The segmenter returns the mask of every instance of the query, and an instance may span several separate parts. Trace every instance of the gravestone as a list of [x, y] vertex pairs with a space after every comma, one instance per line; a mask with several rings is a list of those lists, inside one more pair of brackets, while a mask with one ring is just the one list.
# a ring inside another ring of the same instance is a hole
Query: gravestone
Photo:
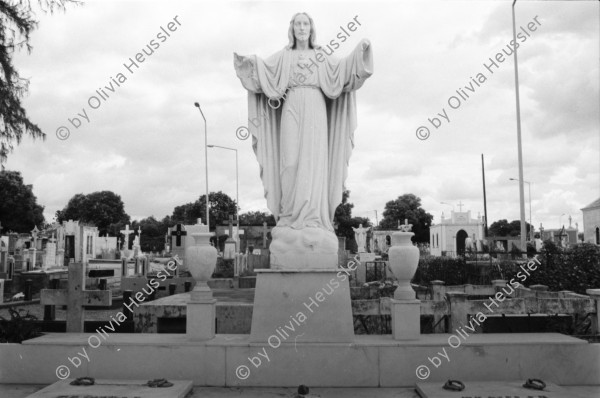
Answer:
[[373, 253], [362, 252], [358, 254], [360, 262], [356, 275], [358, 283], [365, 283], [366, 281], [367, 267], [367, 263], [371, 263], [375, 261], [377, 256]]
[[32, 238], [33, 238], [32, 249], [31, 254], [32, 252], [31, 263], [31, 268], [27, 270], [29, 271], [34, 269], [36, 265], [37, 243], [37, 242], [39, 231], [35, 225], [34, 228], [31, 232]]
[[177, 256], [182, 259], [185, 259], [186, 240], [187, 232], [185, 226], [181, 224], [177, 224], [170, 234], [171, 236], [171, 253], [173, 256]]
[[237, 251], [236, 248], [237, 244], [233, 237], [233, 217], [231, 214], [229, 217], [229, 232], [228, 237], [225, 243], [223, 253], [223, 259], [229, 260], [234, 259], [235, 255]]
[[5, 273], [7, 272], [8, 264], [8, 260], [9, 254], [8, 249], [9, 241], [9, 237], [5, 236], [0, 236], [0, 273]]
[[131, 258], [131, 256], [129, 250], [129, 235], [135, 233], [135, 231], [129, 229], [129, 224], [127, 224], [125, 230], [121, 230], [120, 233], [124, 235], [123, 244], [123, 248], [121, 252], [121, 258]]
[[85, 314], [84, 306], [108, 306], [112, 305], [112, 294], [110, 290], [85, 290], [85, 265], [78, 263], [69, 263], [68, 280], [68, 289], [41, 289], [40, 304], [45, 305], [67, 305], [67, 312], [66, 333], [83, 333]]
[[133, 256], [134, 258], [142, 255], [141, 246], [140, 239], [141, 241], [141, 227], [138, 227], [138, 234], [134, 239], [132, 248], [133, 252]]
[[52, 267], [56, 267], [56, 240], [53, 234], [46, 246], [45, 252], [43, 258], [43, 269], [46, 270]]

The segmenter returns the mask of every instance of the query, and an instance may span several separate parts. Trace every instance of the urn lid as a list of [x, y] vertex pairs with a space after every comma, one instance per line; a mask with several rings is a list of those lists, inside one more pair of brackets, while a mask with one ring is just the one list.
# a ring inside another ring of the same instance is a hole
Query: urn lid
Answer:
[[413, 232], [409, 232], [397, 231], [392, 234], [392, 246], [405, 245], [407, 243], [412, 245], [411, 238], [414, 234]]

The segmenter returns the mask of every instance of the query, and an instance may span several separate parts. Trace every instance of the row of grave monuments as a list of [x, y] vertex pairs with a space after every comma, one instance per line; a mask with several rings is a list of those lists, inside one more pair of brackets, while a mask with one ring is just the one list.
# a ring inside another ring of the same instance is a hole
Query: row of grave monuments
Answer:
[[[228, 231], [221, 226], [217, 228], [217, 234], [222, 236], [224, 232], [228, 237], [221, 252], [223, 260], [234, 260], [234, 276], [238, 276], [244, 273], [244, 271], [255, 268], [268, 268], [268, 264], [269, 252], [268, 248], [270, 227], [264, 223], [262, 227], [249, 227], [260, 230], [262, 237], [261, 242], [257, 244], [256, 239], [250, 242], [250, 237], [255, 235], [252, 233], [248, 234], [248, 238], [243, 242], [241, 238], [246, 236], [245, 231], [234, 226], [231, 217], [228, 226]], [[197, 224], [193, 225], [177, 224], [173, 227], [169, 228], [167, 235], [169, 239], [167, 246], [171, 256], [180, 258], [182, 261], [181, 269], [187, 273], [186, 248], [194, 245], [193, 233], [202, 231], [203, 226], [199, 219]], [[243, 244], [246, 246], [244, 252], [239, 252]]]

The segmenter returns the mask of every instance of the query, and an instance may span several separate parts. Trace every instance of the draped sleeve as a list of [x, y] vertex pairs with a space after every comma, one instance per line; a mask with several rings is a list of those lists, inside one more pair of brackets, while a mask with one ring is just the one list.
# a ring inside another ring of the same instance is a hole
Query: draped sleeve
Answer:
[[248, 91], [248, 128], [253, 140], [252, 144], [260, 169], [260, 176], [263, 183], [265, 197], [267, 201], [267, 206], [277, 220], [281, 209], [280, 153], [280, 137], [279, 130], [282, 106], [273, 109], [277, 102], [272, 102], [273, 106], [269, 106], [269, 99], [280, 99], [284, 96], [289, 76], [290, 55], [289, 51], [281, 50], [265, 60], [254, 55], [248, 56], [240, 56], [234, 53], [234, 66], [236, 73], [242, 84]]
[[369, 40], [363, 39], [348, 56], [340, 59], [325, 56], [325, 61], [320, 64], [318, 70], [321, 89], [330, 100], [327, 105], [328, 123], [329, 175], [328, 182], [330, 214], [333, 216], [337, 207], [342, 201], [342, 195], [347, 177], [349, 161], [354, 145], [354, 132], [357, 126], [356, 117], [356, 104], [355, 93], [373, 73], [373, 67], [371, 46]]

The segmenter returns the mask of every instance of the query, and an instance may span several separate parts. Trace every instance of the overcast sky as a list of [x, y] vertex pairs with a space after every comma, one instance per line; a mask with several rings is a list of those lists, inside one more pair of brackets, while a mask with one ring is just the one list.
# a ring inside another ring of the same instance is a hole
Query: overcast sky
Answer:
[[[134, 218], [169, 216], [175, 206], [193, 201], [205, 192], [204, 123], [193, 103], [198, 100], [208, 121], [208, 143], [239, 149], [239, 196], [241, 211], [268, 210], [251, 141], [236, 138], [236, 128], [247, 125], [247, 95], [233, 69], [233, 54], [268, 56], [286, 46], [289, 20], [296, 11], [307, 11], [316, 23], [318, 43], [326, 44], [356, 17], [361, 24], [333, 55], [346, 56], [363, 37], [371, 40], [374, 56], [374, 74], [357, 93], [358, 123], [346, 187], [351, 190], [350, 201], [355, 204], [353, 215], [381, 219], [386, 202], [408, 192], [421, 197], [423, 207], [439, 222], [442, 210], [447, 214], [460, 200], [474, 216], [483, 211], [481, 153], [485, 156], [488, 220], [519, 219], [519, 203], [518, 174], [514, 69], [512, 56], [486, 69], [512, 38], [511, 1], [316, 2], [92, 1], [53, 15], [39, 14], [40, 25], [31, 37], [33, 52], [16, 54], [15, 63], [21, 74], [31, 80], [29, 95], [23, 100], [29, 116], [48, 135], [44, 142], [25, 138], [10, 156], [5, 169], [20, 171], [44, 208], [47, 222], [76, 194], [110, 189], [122, 197], [126, 212]], [[524, 179], [531, 182], [533, 225], [555, 228], [570, 215], [582, 230], [580, 209], [600, 197], [599, 1], [520, 1], [516, 3], [517, 29], [534, 21], [535, 29], [518, 48], [524, 170]], [[223, 191], [235, 199], [235, 156], [232, 151], [208, 149], [209, 189]], [[160, 46], [135, 67], [129, 62], [153, 39]], [[176, 18], [179, 23], [163, 43], [156, 36]], [[430, 137], [421, 141], [415, 132], [421, 126], [429, 127]], [[56, 130], [63, 125], [71, 131], [66, 140], [57, 139]], [[427, 120], [436, 117], [442, 122], [437, 129]], [[96, 90], [102, 88], [109, 98], [101, 99]], [[529, 199], [526, 195], [526, 212], [529, 219]], [[436, 114], [446, 112], [449, 122]], [[466, 100], [457, 96], [460, 88]]]

